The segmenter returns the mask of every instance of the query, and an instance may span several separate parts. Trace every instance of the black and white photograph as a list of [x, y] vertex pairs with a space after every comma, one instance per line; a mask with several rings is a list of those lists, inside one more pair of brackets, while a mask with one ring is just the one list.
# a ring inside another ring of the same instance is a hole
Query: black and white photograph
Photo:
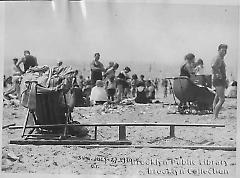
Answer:
[[1, 137], [1, 177], [24, 175], [29, 176], [45, 175], [58, 176], [132, 176], [136, 177], [147, 176], [214, 176], [235, 177], [239, 175], [237, 157], [237, 148], [239, 143], [237, 113], [239, 45], [239, 7], [238, 0], [218, 0], [211, 1], [169, 0], [29, 0], [27, 1], [7, 1], [1, 2], [0, 32], [2, 37], [1, 44], [2, 80], [1, 87], [2, 96]]

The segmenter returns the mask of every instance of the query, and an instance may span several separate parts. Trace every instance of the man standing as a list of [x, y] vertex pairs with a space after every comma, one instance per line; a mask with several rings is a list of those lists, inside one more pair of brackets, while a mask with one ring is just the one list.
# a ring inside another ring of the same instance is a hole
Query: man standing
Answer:
[[226, 76], [226, 71], [225, 67], [226, 67], [224, 60], [224, 58], [227, 52], [227, 47], [229, 47], [225, 44], [220, 44], [218, 47], [218, 54], [213, 60], [212, 65], [213, 83], [214, 88], [215, 86], [216, 92], [215, 97], [213, 103], [213, 110], [214, 118], [217, 119], [218, 117], [219, 112], [225, 100], [225, 88], [227, 87]]
[[99, 53], [95, 53], [94, 57], [95, 57], [94, 61], [92, 61], [91, 65], [90, 63], [91, 73], [91, 78], [92, 86], [95, 86], [96, 81], [98, 80], [102, 80], [102, 72], [106, 71], [105, 70], [103, 64], [99, 61], [100, 57], [100, 54]]
[[19, 61], [17, 65], [20, 65], [22, 62], [24, 66], [24, 73], [31, 67], [38, 66], [37, 59], [37, 58], [31, 55], [30, 56], [30, 51], [26, 50], [24, 52], [24, 57]]

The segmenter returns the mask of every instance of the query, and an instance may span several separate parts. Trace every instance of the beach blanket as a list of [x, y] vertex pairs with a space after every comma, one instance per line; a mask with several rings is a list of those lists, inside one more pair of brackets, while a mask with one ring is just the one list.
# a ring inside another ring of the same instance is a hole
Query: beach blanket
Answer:
[[[50, 68], [46, 66], [41, 67], [37, 66], [36, 66], [27, 71], [26, 74], [23, 75], [21, 84], [20, 89], [21, 94], [21, 98], [20, 100], [22, 105], [32, 110], [36, 110], [36, 95], [39, 94], [46, 94], [52, 92], [64, 92], [62, 93], [66, 94], [69, 92], [72, 87], [72, 81], [74, 76], [74, 72], [75, 72], [70, 66], [66, 67], [58, 67]], [[67, 95], [66, 100], [69, 104], [70, 100], [70, 95]]]

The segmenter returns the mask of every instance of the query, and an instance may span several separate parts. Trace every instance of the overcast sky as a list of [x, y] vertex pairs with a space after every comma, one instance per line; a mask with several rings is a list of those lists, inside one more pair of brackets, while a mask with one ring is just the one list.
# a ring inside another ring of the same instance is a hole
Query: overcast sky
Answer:
[[90, 2], [82, 5], [78, 2], [72, 2], [68, 5], [61, 4], [57, 4], [53, 7], [51, 2], [17, 2], [6, 3], [5, 10], [5, 28], [4, 51], [5, 71], [7, 71], [12, 58], [22, 56], [25, 49], [30, 50], [33, 55], [37, 57], [40, 65], [46, 64], [51, 65], [55, 64], [57, 60], [62, 59], [64, 63], [73, 65], [81, 70], [83, 65], [88, 68], [95, 52], [100, 52], [102, 61], [106, 66], [110, 60], [120, 63], [120, 69], [127, 65], [138, 73], [147, 73], [150, 63], [155, 73], [161, 71], [170, 75], [176, 75], [179, 71], [179, 67], [184, 61], [184, 55], [190, 52], [194, 53], [197, 58], [203, 58], [207, 72], [210, 73], [210, 62], [217, 53], [217, 46], [221, 43], [225, 43], [229, 45], [228, 53], [226, 57], [226, 61], [228, 73], [233, 73], [236, 77], [238, 56], [238, 34], [239, 28], [238, 7], [230, 6], [196, 5], [179, 5], [155, 3], [125, 3]]

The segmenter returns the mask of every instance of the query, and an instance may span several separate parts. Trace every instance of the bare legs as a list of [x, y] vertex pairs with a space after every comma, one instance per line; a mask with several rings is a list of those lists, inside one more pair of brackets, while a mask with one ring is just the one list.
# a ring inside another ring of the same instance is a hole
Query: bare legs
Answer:
[[124, 86], [120, 84], [118, 85], [117, 86], [117, 102], [120, 102], [122, 99], [124, 91], [123, 87]]
[[221, 108], [225, 100], [225, 96], [224, 93], [225, 91], [225, 87], [221, 86], [214, 87], [216, 88], [216, 93], [213, 103], [213, 112], [215, 120], [217, 117], [218, 119], [218, 115]]

